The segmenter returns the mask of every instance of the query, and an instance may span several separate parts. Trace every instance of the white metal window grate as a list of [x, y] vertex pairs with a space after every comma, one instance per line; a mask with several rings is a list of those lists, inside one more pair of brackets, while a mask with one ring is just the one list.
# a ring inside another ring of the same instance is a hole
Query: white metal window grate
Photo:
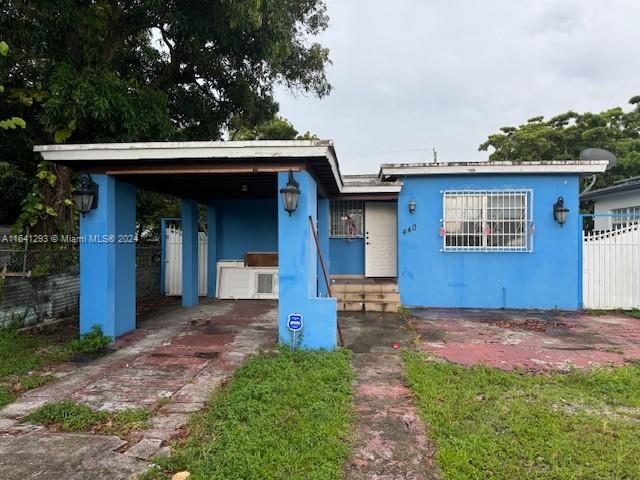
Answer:
[[528, 189], [468, 190], [449, 190], [443, 192], [443, 216], [441, 230], [444, 251], [473, 251], [488, 252], [492, 251], [529, 252], [533, 250], [533, 191]]
[[351, 200], [333, 200], [330, 204], [330, 236], [336, 238], [351, 238], [363, 236], [363, 201]]
[[612, 212], [613, 216], [612, 221], [612, 228], [617, 229], [623, 228], [629, 225], [640, 222], [640, 206], [626, 207], [628, 208], [613, 209]]

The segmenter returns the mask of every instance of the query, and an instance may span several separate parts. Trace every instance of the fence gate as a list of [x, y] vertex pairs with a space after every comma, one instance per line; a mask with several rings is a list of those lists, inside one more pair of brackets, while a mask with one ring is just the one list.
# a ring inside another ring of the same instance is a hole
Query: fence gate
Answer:
[[[166, 262], [165, 285], [165, 295], [170, 296], [178, 296], [182, 295], [182, 231], [179, 226], [173, 224], [167, 226], [165, 231], [166, 237]], [[198, 268], [199, 284], [199, 296], [207, 296], [207, 235], [203, 232], [199, 232]]]
[[613, 229], [597, 231], [583, 231], [583, 307], [591, 309], [627, 309], [640, 308], [640, 223], [629, 223]]

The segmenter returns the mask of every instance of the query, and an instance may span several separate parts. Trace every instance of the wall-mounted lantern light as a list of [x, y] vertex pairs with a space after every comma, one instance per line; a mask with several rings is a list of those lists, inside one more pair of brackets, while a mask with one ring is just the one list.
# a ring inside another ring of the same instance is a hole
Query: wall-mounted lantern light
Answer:
[[408, 205], [409, 213], [411, 214], [415, 213], [416, 207], [416, 202], [413, 200], [411, 200]]
[[80, 188], [74, 191], [73, 195], [77, 209], [84, 217], [90, 210], [98, 208], [98, 196], [99, 186], [92, 180], [91, 176], [87, 174], [82, 174], [80, 181]]
[[561, 195], [554, 204], [553, 209], [554, 220], [562, 226], [566, 223], [567, 217], [570, 210], [564, 206], [564, 199]]
[[289, 217], [296, 210], [298, 205], [300, 194], [299, 183], [294, 179], [292, 170], [289, 170], [289, 175], [287, 184], [284, 188], [280, 189], [280, 193], [282, 197], [283, 202], [285, 211], [289, 212]]

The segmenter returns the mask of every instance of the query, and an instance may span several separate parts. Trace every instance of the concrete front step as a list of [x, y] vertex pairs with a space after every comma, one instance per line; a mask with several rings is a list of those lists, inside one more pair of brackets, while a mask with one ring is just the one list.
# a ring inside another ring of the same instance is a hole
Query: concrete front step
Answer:
[[339, 301], [350, 302], [365, 302], [400, 303], [400, 297], [399, 293], [375, 293], [371, 292], [361, 293], [348, 293], [334, 292], [332, 291], [333, 296]]
[[332, 278], [331, 290], [332, 296], [337, 299], [339, 311], [361, 311], [384, 312], [396, 312], [400, 304], [400, 298], [397, 283], [390, 281], [378, 281], [362, 278], [344, 279]]
[[401, 304], [393, 302], [388, 303], [378, 302], [340, 302], [340, 300], [337, 304], [338, 311], [343, 311], [347, 312], [352, 311], [386, 312], [396, 312]]
[[341, 293], [398, 293], [398, 287], [396, 283], [385, 283], [369, 284], [353, 283], [345, 284], [335, 283], [331, 285], [332, 294]]

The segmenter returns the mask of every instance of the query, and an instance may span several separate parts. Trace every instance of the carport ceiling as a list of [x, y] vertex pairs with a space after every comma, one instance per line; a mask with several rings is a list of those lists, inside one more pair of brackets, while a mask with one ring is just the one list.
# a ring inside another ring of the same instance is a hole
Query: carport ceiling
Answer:
[[184, 198], [190, 198], [203, 203], [214, 199], [271, 198], [275, 199], [277, 195], [277, 173], [262, 173], [230, 174], [183, 174], [165, 175], [161, 174], [145, 175], [118, 175], [121, 180], [135, 184], [139, 188]]

